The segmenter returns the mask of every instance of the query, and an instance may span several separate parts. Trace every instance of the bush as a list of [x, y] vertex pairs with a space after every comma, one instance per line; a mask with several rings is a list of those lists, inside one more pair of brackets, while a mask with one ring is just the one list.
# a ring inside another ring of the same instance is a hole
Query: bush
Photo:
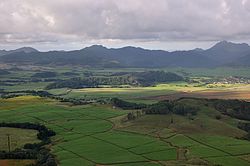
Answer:
[[129, 109], [141, 109], [146, 107], [146, 104], [141, 104], [129, 102], [116, 98], [112, 98], [111, 101], [111, 103], [115, 106], [126, 110]]
[[218, 120], [220, 120], [222, 118], [221, 115], [217, 115], [214, 117]]

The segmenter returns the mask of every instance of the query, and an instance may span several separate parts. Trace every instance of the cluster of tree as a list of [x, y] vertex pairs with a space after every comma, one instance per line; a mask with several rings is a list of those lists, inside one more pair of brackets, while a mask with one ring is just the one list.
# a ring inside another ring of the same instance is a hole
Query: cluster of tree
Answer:
[[250, 132], [250, 121], [249, 123], [239, 122], [238, 124], [238, 128], [239, 128], [248, 132]]
[[27, 123], [8, 123], [2, 122], [1, 124], [0, 122], [0, 127], [11, 127], [15, 128], [30, 129], [37, 130], [38, 132], [37, 136], [38, 138], [39, 139], [43, 141], [48, 141], [50, 137], [54, 136], [55, 134], [55, 132], [49, 129], [45, 126], [40, 124], [36, 124], [25, 122]]
[[197, 113], [198, 110], [199, 112], [199, 108], [195, 106], [189, 105], [186, 103], [178, 103], [174, 105], [173, 109], [173, 113], [181, 115], [189, 115], [187, 114], [196, 115]]
[[[192, 105], [190, 105], [187, 103], [179, 102], [178, 100], [174, 101], [164, 100], [166, 101], [159, 101], [158, 103], [150, 104], [145, 104], [129, 102], [117, 98], [113, 98], [112, 97], [111, 102], [113, 105], [123, 109], [141, 109], [146, 114], [168, 114], [172, 113], [182, 115], [184, 116], [189, 114], [194, 115], [196, 114], [199, 109], [199, 108]], [[135, 117], [131, 112], [130, 114], [129, 112], [128, 117], [131, 117], [127, 119], [133, 119], [133, 117]]]
[[50, 97], [50, 99], [53, 95], [46, 91], [42, 91], [28, 90], [24, 90], [22, 91], [5, 92], [3, 90], [1, 93], [1, 98], [11, 98], [19, 96], [25, 94], [29, 94], [35, 96], [46, 97]]
[[243, 122], [239, 122], [238, 124], [238, 128], [239, 128], [246, 131], [248, 134], [247, 134], [242, 138], [248, 140], [250, 141], [250, 123], [249, 122], [247, 123]]
[[84, 105], [92, 103], [91, 101], [82, 99], [70, 98], [63, 98], [59, 97], [55, 97], [53, 98], [61, 101], [59, 102], [68, 102], [73, 104], [74, 105]]
[[[250, 102], [244, 101], [245, 100], [230, 99], [226, 100], [222, 99], [206, 99], [187, 97], [183, 97], [185, 98], [181, 98], [178, 100], [187, 99], [192, 99], [201, 101], [201, 102], [206, 106], [214, 107], [216, 110], [225, 115], [227, 115], [237, 119], [246, 120], [250, 120]], [[216, 119], [220, 119], [221, 118], [218, 114], [218, 118], [217, 116]]]
[[36, 165], [41, 166], [57, 166], [57, 163], [55, 159], [55, 156], [51, 154], [49, 150], [44, 148], [43, 148], [39, 150], [37, 156], [37, 160]]
[[210, 102], [212, 102], [215, 108], [222, 113], [238, 119], [246, 120], [250, 120], [250, 102], [248, 102], [241, 100], [223, 100], [217, 99], [215, 100], [210, 100]]
[[3, 151], [0, 152], [0, 158], [3, 159], [35, 159], [37, 160], [36, 165], [41, 166], [56, 166], [57, 164], [55, 158], [56, 157], [52, 155], [49, 150], [44, 148], [44, 145], [51, 143], [50, 137], [55, 136], [56, 133], [45, 126], [40, 124], [26, 123], [8, 123], [2, 122], [4, 123], [0, 123], [0, 127], [9, 127], [27, 129], [31, 129], [36, 130], [38, 131], [37, 138], [41, 140], [41, 142], [39, 143], [29, 144], [29, 143], [24, 145], [24, 149], [17, 149], [13, 151], [9, 152]]
[[249, 141], [250, 141], [250, 132], [247, 133], [249, 134], [247, 134], [242, 138]]
[[111, 104], [115, 106], [126, 110], [131, 109], [139, 109], [146, 108], [147, 106], [146, 104], [140, 103], [135, 103], [122, 100], [118, 98], [112, 98], [111, 100]]
[[136, 83], [134, 79], [128, 76], [120, 76], [118, 77], [96, 77], [78, 78], [73, 78], [52, 83], [47, 86], [46, 89], [66, 88], [78, 89], [79, 88], [92, 88], [97, 87], [101, 85], [126, 85], [131, 84], [136, 85]]
[[37, 152], [33, 150], [29, 150], [15, 149], [14, 151], [8, 152], [4, 151], [0, 151], [0, 159], [37, 159]]
[[142, 111], [138, 111], [138, 110], [135, 112], [129, 112], [127, 115], [127, 120], [133, 120], [137, 119], [143, 115], [146, 114]]
[[168, 114], [172, 112], [174, 105], [174, 103], [170, 101], [166, 101], [168, 100], [164, 101], [161, 101], [157, 103], [150, 105], [145, 109], [144, 110], [146, 114]]
[[92, 76], [84, 78], [72, 78], [67, 80], [63, 80], [57, 81], [48, 85], [45, 89], [68, 88], [75, 88], [73, 89], [82, 88], [90, 88], [97, 87], [101, 85], [108, 85], [115, 86], [119, 85], [148, 86], [158, 83], [177, 81], [184, 81], [183, 77], [180, 76], [174, 73], [159, 71], [148, 71], [146, 72], [139, 72], [135, 73], [133, 72], [128, 74], [126, 73], [123, 75], [117, 74], [119, 75], [112, 75], [108, 77], [104, 77]]
[[36, 74], [32, 75], [32, 77], [37, 78], [47, 78], [56, 77], [57, 75], [57, 73], [49, 71], [45, 71], [45, 72], [34, 73]]
[[167, 114], [172, 113], [185, 116], [189, 114], [194, 115], [196, 114], [199, 109], [199, 108], [189, 104], [176, 101], [172, 101], [166, 100], [165, 101], [161, 101], [157, 103], [153, 104], [149, 106], [145, 109], [144, 109], [146, 114]]
[[176, 81], [182, 81], [185, 79], [181, 76], [176, 74], [176, 73], [160, 71], [146, 71], [142, 72], [121, 72], [113, 73], [112, 76], [121, 76], [128, 75], [135, 79], [138, 84], [142, 86], [148, 86], [153, 85], [157, 83], [173, 82]]
[[132, 76], [136, 77], [137, 83], [138, 81], [140, 85], [144, 86], [148, 86], [153, 85], [157, 83], [173, 82], [178, 81], [183, 81], [184, 79], [184, 78], [174, 73], [161, 71], [147, 71], [145, 72], [141, 72], [133, 73]]
[[32, 159], [36, 160], [36, 163], [34, 164], [29, 165], [32, 166], [57, 166], [57, 163], [55, 159], [55, 156], [51, 154], [49, 150], [44, 148], [40, 148], [39, 150], [25, 149], [26, 150], [21, 149], [17, 149], [13, 151], [9, 152], [4, 151], [0, 151], [0, 159], [21, 159], [19, 160], [28, 159]]

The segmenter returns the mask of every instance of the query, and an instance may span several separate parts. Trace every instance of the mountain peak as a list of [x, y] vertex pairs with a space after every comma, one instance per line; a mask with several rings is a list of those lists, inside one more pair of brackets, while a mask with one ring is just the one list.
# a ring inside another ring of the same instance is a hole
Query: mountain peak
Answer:
[[215, 60], [225, 64], [234, 61], [239, 58], [244, 56], [250, 52], [250, 47], [248, 44], [244, 43], [237, 43], [229, 42], [224, 40], [215, 44], [214, 46], [209, 49], [205, 51], [205, 55]]
[[128, 46], [126, 46], [119, 49], [132, 50], [146, 50], [140, 47]]
[[205, 50], [201, 48], [200, 48], [196, 48], [191, 51], [201, 52]]
[[108, 49], [102, 45], [91, 45], [93, 46], [86, 47], [83, 49]]
[[240, 49], [249, 48], [249, 45], [245, 43], [235, 43], [224, 40], [222, 41], [221, 41], [217, 43], [212, 47], [209, 49], [225, 49], [230, 48], [239, 47]]
[[31, 47], [23, 47], [13, 50], [5, 51], [7, 50], [0, 50], [0, 56], [5, 55], [6, 55], [14, 53], [22, 53], [20, 52], [27, 53], [34, 53], [39, 52], [39, 51]]
[[12, 50], [12, 52], [23, 52], [28, 53], [37, 52], [39, 51], [31, 47], [22, 47], [15, 50]]

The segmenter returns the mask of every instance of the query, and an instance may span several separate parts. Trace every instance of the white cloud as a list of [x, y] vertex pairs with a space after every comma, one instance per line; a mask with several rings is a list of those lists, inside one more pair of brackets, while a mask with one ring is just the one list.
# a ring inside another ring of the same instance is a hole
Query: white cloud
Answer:
[[132, 41], [148, 42], [155, 41], [159, 42], [170, 41], [211, 41], [227, 39], [230, 40], [248, 40], [250, 37], [250, 4], [248, 0], [243, 0], [239, 1], [233, 0], [159, 0], [95, 0], [44, 0], [40, 1], [28, 0], [1, 0], [0, 5], [0, 43], [39, 43], [44, 42], [57, 43], [78, 42], [94, 40], [95, 41], [127, 41]]

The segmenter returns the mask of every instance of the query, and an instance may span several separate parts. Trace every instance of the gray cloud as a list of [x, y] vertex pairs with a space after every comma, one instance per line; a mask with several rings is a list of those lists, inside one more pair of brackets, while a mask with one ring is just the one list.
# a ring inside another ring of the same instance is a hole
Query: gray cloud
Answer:
[[140, 42], [157, 41], [213, 41], [226, 39], [229, 40], [248, 40], [250, 36], [250, 0], [159, 0], [95, 0], [44, 0], [40, 1], [28, 0], [0, 0], [0, 43], [4, 44], [9, 43], [40, 43], [75, 42], [98, 41], [113, 41], [117, 40], [122, 41], [135, 41], [139, 40]]

